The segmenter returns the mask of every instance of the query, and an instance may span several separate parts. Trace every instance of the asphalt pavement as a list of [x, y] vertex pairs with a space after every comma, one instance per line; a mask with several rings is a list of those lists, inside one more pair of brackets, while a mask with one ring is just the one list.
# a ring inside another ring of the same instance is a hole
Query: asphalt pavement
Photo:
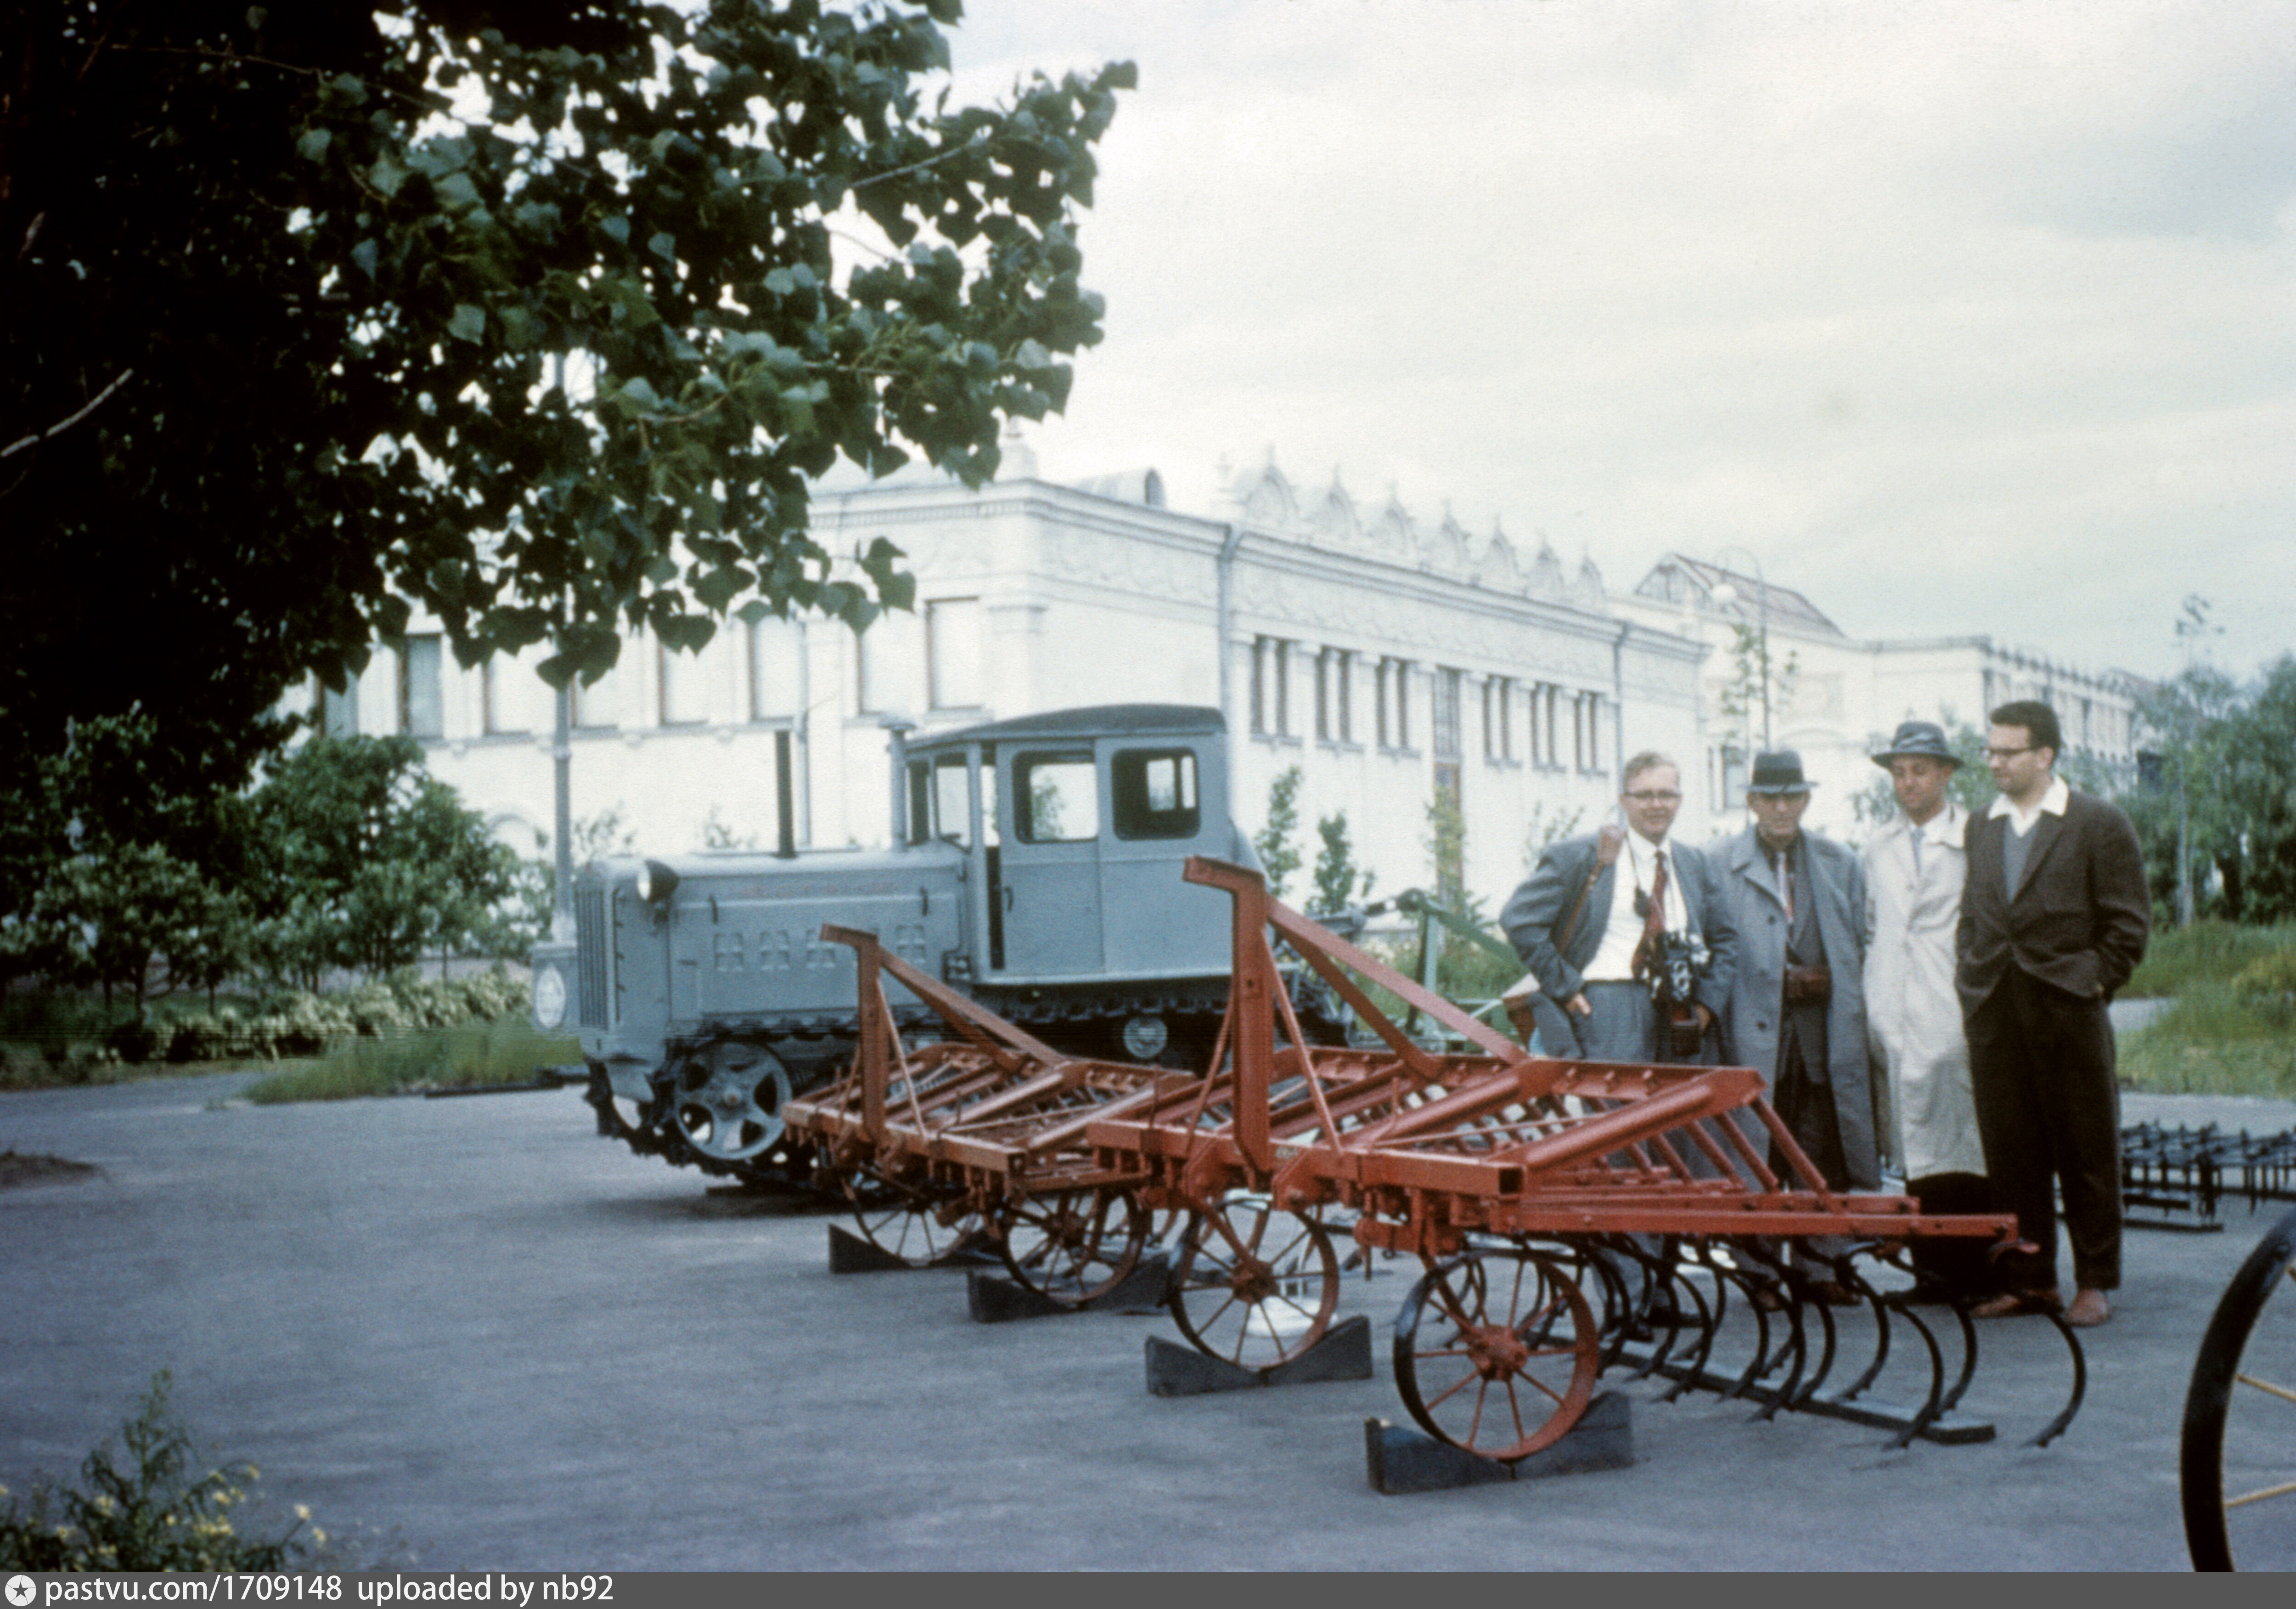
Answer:
[[[233, 1102], [244, 1075], [0, 1096], [0, 1147], [94, 1163], [89, 1177], [0, 1191], [0, 1484], [71, 1472], [163, 1367], [175, 1375], [176, 1412], [218, 1457], [252, 1459], [269, 1514], [299, 1503], [371, 1564], [434, 1569], [2184, 1569], [2177, 1495], [2177, 1423], [2196, 1346], [2220, 1290], [2276, 1212], [2234, 1209], [2222, 1235], [2132, 1232], [2117, 1318], [2088, 1338], [2089, 1401], [2067, 1437], [2045, 1450], [2022, 1446], [2063, 1391], [2062, 1343], [2038, 1319], [1984, 1326], [1986, 1360], [1967, 1407], [2001, 1429], [1990, 1444], [1891, 1449], [1882, 1432], [1694, 1395], [1669, 1404], [1654, 1383], [1631, 1383], [1634, 1468], [1403, 1497], [1380, 1495], [1365, 1480], [1364, 1420], [1406, 1420], [1384, 1354], [1388, 1325], [1415, 1269], [1393, 1262], [1349, 1284], [1342, 1309], [1371, 1316], [1379, 1351], [1374, 1379], [1167, 1400], [1144, 1391], [1144, 1342], [1177, 1334], [1168, 1318], [1094, 1314], [985, 1326], [969, 1318], [962, 1271], [831, 1276], [824, 1216], [707, 1193], [707, 1181], [596, 1137], [574, 1092], [255, 1108]], [[2127, 1115], [2276, 1130], [2296, 1125], [2296, 1104], [2130, 1096]]]

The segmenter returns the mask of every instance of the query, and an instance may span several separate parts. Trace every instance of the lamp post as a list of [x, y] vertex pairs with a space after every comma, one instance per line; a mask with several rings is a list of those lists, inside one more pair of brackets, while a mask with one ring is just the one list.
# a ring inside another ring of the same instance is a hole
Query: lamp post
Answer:
[[[1758, 591], [1758, 660], [1762, 723], [1762, 750], [1773, 749], [1770, 677], [1770, 650], [1767, 630], [1767, 587], [1759, 560], [1750, 549], [1735, 545], [1720, 549], [1710, 562], [1716, 569], [1724, 569], [1721, 560], [1724, 555], [1734, 553], [1741, 554], [1751, 564]], [[1726, 580], [1711, 591], [1715, 602], [1726, 605], [1738, 602], [1740, 591], [1734, 584]]]
[[[570, 676], [566, 685], [556, 690], [553, 750], [554, 808], [554, 892], [552, 939], [562, 944], [574, 942], [576, 925], [571, 886], [573, 871], [571, 836], [570, 776], [573, 683]], [[555, 355], [555, 385], [562, 399], [565, 393], [565, 356], [562, 351]]]

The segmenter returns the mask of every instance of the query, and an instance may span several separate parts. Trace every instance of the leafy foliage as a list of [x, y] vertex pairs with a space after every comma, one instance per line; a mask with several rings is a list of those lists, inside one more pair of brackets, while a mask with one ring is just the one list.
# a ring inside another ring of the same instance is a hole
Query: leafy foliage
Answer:
[[91, 1452], [80, 1469], [84, 1490], [39, 1482], [21, 1503], [12, 1496], [0, 1512], [0, 1571], [268, 1572], [294, 1567], [326, 1539], [315, 1528], [306, 1539], [300, 1523], [270, 1540], [244, 1535], [235, 1530], [230, 1511], [245, 1500], [247, 1488], [259, 1472], [242, 1462], [193, 1474], [196, 1449], [190, 1435], [168, 1412], [171, 1376], [163, 1369], [121, 1433], [123, 1458], [108, 1441]]
[[348, 0], [261, 8], [230, 0], [62, 0], [12, 14], [9, 114], [0, 135], [0, 517], [11, 532], [11, 584], [0, 595], [0, 744], [12, 753], [54, 752], [70, 720], [144, 710], [167, 735], [171, 791], [205, 797], [237, 785], [284, 734], [273, 707], [308, 672], [338, 686], [422, 607], [438, 617], [463, 661], [549, 639], [548, 677], [595, 679], [615, 661], [621, 626], [648, 626], [673, 648], [697, 648], [728, 614], [815, 609], [858, 625], [911, 597], [890, 544], [835, 555], [808, 537], [808, 482], [843, 458], [882, 474], [916, 453], [974, 484], [994, 472], [999, 423], [1063, 406], [1074, 353], [1100, 339], [1101, 302], [1081, 286], [1074, 213], [1092, 201], [1094, 156], [1131, 69], [1021, 84], [1001, 107], [952, 106], [933, 97], [955, 0], [865, 0], [849, 10], [713, 0], [688, 10], [624, 0], [535, 8], [475, 0], [413, 0], [387, 18]]
[[[1725, 720], [1744, 727], [1750, 750], [1763, 743], [1763, 728], [1775, 712], [1791, 703], [1800, 676], [1798, 653], [1790, 648], [1781, 662], [1767, 633], [1752, 625], [1734, 623], [1729, 660], [1730, 672], [1718, 703]], [[1726, 737], [1725, 752], [1731, 760], [1742, 762], [1751, 757]]]
[[1271, 784], [1268, 807], [1265, 825], [1252, 839], [1253, 847], [1262, 864], [1269, 892], [1279, 899], [1284, 897], [1289, 877], [1302, 866], [1302, 856], [1295, 840], [1300, 823], [1297, 798], [1304, 780], [1302, 768], [1294, 764], [1276, 775]]
[[419, 744], [407, 737], [316, 738], [279, 761], [252, 798], [253, 811], [266, 858], [263, 954], [275, 974], [299, 977], [311, 986], [329, 966], [381, 973], [413, 964], [422, 955], [455, 948], [510, 948], [520, 936], [506, 930], [532, 916], [516, 853], [493, 838], [481, 817], [462, 805], [454, 789], [427, 775]]
[[1317, 821], [1317, 831], [1321, 844], [1313, 871], [1316, 892], [1313, 909], [1320, 913], [1336, 913], [1370, 894], [1375, 874], [1356, 865], [1344, 810]]
[[1576, 832], [1584, 817], [1584, 808], [1574, 807], [1567, 810], [1552, 809], [1543, 801], [1534, 805], [1528, 818], [1523, 842], [1523, 866], [1526, 874], [1536, 869], [1538, 862], [1551, 844]]
[[1426, 809], [1428, 836], [1424, 842], [1434, 871], [1437, 901], [1452, 909], [1464, 911], [1468, 903], [1464, 884], [1466, 827], [1463, 807], [1456, 783], [1447, 784], [1439, 778]]
[[2242, 687], [2211, 666], [2194, 666], [2155, 689], [2140, 705], [2141, 715], [2163, 737], [2166, 764], [2154, 786], [2122, 800], [2138, 830], [2156, 899], [2166, 907], [2176, 897], [2180, 773], [2200, 912], [2251, 924], [2296, 920], [2296, 656], [2283, 655], [2250, 687]]

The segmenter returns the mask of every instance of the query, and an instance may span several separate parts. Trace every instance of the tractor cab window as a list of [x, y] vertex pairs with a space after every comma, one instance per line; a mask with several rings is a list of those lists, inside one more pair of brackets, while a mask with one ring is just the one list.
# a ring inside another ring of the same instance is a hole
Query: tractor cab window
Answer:
[[[939, 840], [964, 848], [971, 848], [965, 756], [960, 752], [910, 762], [908, 784], [909, 842], [922, 843]], [[983, 768], [984, 825], [991, 842], [995, 841], [993, 795], [986, 786], [990, 774]]]
[[1052, 843], [1091, 841], [1096, 835], [1099, 815], [1097, 774], [1091, 751], [1022, 752], [1014, 759], [1013, 774], [1016, 840], [1027, 843]]
[[1196, 836], [1201, 825], [1195, 753], [1189, 749], [1169, 750], [1123, 750], [1114, 756], [1111, 771], [1115, 836], [1124, 840], [1186, 839]]

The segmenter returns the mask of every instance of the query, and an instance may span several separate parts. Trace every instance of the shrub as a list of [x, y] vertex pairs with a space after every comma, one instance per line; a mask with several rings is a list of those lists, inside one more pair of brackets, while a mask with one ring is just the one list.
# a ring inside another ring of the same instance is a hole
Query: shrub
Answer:
[[2233, 979], [2233, 989], [2237, 999], [2276, 1028], [2285, 1028], [2296, 1023], [2296, 949], [2281, 948], [2268, 951], [2249, 962]]
[[155, 1059], [172, 1041], [172, 1036], [157, 1025], [144, 1020], [130, 1020], [115, 1024], [106, 1032], [103, 1042], [123, 1063], [142, 1063]]
[[315, 1529], [307, 1541], [298, 1536], [301, 1522], [274, 1540], [238, 1534], [229, 1512], [246, 1497], [246, 1487], [258, 1474], [250, 1464], [233, 1464], [192, 1476], [194, 1443], [166, 1411], [171, 1377], [164, 1369], [155, 1376], [136, 1416], [122, 1426], [126, 1461], [117, 1461], [109, 1440], [91, 1453], [82, 1465], [85, 1491], [37, 1481], [23, 1505], [11, 1497], [0, 1513], [0, 1571], [272, 1572], [302, 1562], [325, 1538]]

